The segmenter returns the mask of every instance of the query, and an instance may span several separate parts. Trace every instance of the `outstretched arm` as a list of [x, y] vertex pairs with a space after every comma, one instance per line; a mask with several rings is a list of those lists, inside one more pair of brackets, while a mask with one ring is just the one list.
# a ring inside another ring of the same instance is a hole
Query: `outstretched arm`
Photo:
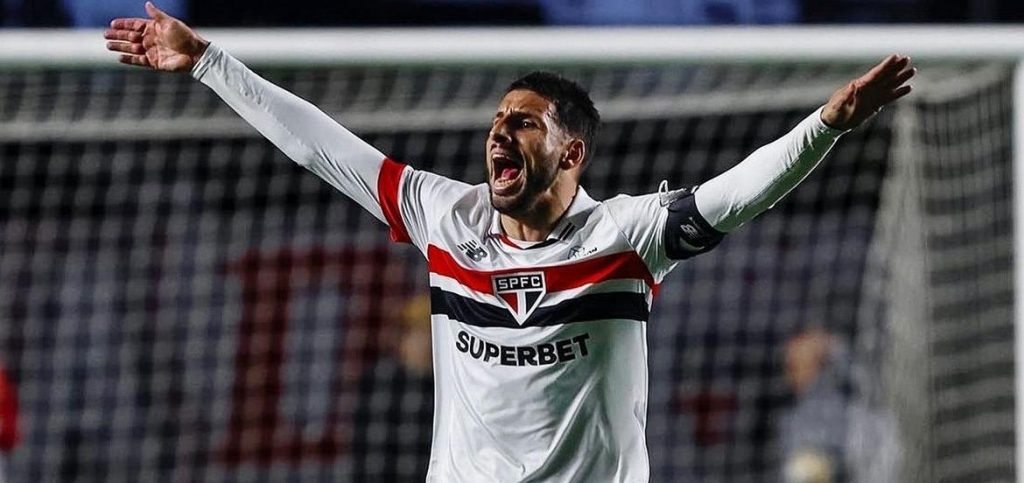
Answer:
[[696, 208], [705, 220], [720, 233], [731, 231], [771, 207], [806, 177], [828, 152], [841, 134], [860, 125], [873, 116], [886, 105], [909, 93], [912, 87], [906, 84], [916, 73], [907, 56], [891, 55], [862, 76], [837, 90], [826, 104], [781, 138], [758, 149], [734, 167], [701, 185], [693, 195]]
[[258, 76], [237, 60], [202, 38], [187, 25], [146, 2], [149, 19], [131, 18], [115, 19], [105, 34], [108, 49], [120, 53], [120, 62], [162, 71], [188, 72], [208, 86], [241, 116], [294, 161], [312, 171], [357, 202], [379, 219], [394, 226], [397, 221], [397, 207], [382, 206], [379, 183], [382, 179], [390, 183], [389, 188], [395, 190], [404, 168], [396, 163], [385, 163], [385, 156], [340, 125], [313, 105]]

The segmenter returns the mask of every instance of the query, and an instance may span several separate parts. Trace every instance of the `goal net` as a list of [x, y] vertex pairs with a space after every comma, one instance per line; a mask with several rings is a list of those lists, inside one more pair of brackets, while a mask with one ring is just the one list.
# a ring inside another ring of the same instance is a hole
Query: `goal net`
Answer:
[[[204, 87], [190, 78], [123, 69], [104, 57], [75, 61], [26, 60], [13, 48], [0, 47], [0, 124], [0, 361], [18, 384], [23, 442], [8, 458], [9, 481], [158, 482], [422, 481], [428, 457], [432, 409], [431, 379], [422, 362], [426, 266], [415, 249], [389, 244], [384, 226], [272, 147]], [[647, 431], [653, 481], [809, 481], [823, 473], [833, 481], [978, 482], [1015, 479], [1012, 161], [1014, 63], [1003, 58], [923, 58], [913, 94], [843, 138], [824, 163], [777, 207], [726, 237], [718, 249], [679, 266], [661, 287], [649, 324], [650, 390]], [[330, 52], [332, 35], [324, 33], [303, 60], [241, 55], [261, 74], [317, 105], [396, 160], [472, 183], [482, 182], [485, 128], [507, 83], [538, 66], [575, 78], [590, 90], [605, 121], [582, 185], [596, 198], [653, 192], [662, 179], [677, 187], [699, 183], [725, 170], [759, 146], [779, 137], [880, 56], [871, 51], [826, 60], [820, 55], [754, 59], [757, 53], [657, 55], [579, 59], [535, 53], [473, 62], [449, 58], [351, 62]], [[222, 34], [241, 46], [276, 33]], [[414, 39], [410, 45], [436, 51], [432, 38]], [[734, 31], [714, 34], [724, 44]]]

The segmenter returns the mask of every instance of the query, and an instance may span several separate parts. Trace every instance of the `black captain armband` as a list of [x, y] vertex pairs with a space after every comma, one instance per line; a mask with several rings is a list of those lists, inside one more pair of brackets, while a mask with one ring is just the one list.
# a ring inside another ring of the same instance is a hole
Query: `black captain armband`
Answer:
[[709, 251], [720, 243], [725, 234], [713, 228], [704, 218], [697, 209], [693, 192], [691, 191], [667, 204], [668, 214], [663, 235], [663, 240], [668, 258], [675, 260], [687, 259]]

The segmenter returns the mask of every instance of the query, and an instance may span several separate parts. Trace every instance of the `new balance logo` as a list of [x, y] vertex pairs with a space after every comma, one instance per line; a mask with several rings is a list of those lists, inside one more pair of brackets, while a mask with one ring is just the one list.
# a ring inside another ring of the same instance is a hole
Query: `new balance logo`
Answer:
[[476, 241], [470, 241], [458, 244], [457, 247], [469, 258], [476, 262], [483, 260], [486, 256], [486, 252], [478, 245]]
[[522, 326], [539, 305], [540, 300], [546, 292], [544, 272], [525, 272], [512, 274], [496, 275], [492, 276], [492, 284], [495, 294], [509, 310], [517, 322]]
[[698, 251], [706, 248], [705, 241], [702, 231], [698, 227], [696, 222], [692, 217], [688, 218], [689, 223], [684, 223], [678, 226], [680, 227], [679, 241], [680, 245], [690, 250]]
[[700, 231], [694, 226], [690, 224], [680, 224], [680, 230], [690, 239], [698, 238], [700, 235]]

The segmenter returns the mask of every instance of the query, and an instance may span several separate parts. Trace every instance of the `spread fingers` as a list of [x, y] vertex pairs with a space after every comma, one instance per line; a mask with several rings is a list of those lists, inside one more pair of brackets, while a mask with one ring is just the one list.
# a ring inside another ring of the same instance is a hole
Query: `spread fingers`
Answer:
[[111, 41], [106, 43], [106, 48], [111, 51], [120, 52], [131, 54], [141, 55], [145, 54], [146, 50], [141, 44], [137, 43]]
[[146, 67], [151, 66], [146, 56], [142, 55], [132, 55], [124, 54], [119, 57], [119, 62], [130, 65], [141, 66]]
[[132, 30], [118, 29], [108, 29], [104, 31], [104, 38], [108, 40], [124, 41], [129, 42], [139, 42], [143, 37], [142, 32]]
[[151, 21], [151, 20], [139, 18], [118, 18], [111, 21], [110, 28], [117, 30], [130, 30], [142, 33]]

